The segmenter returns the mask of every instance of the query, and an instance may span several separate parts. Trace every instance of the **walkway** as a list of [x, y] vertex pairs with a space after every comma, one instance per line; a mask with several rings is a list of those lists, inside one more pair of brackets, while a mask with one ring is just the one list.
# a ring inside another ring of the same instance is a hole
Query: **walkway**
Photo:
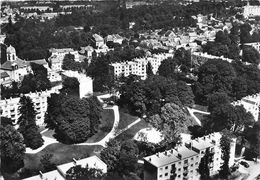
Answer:
[[195, 109], [190, 109], [192, 108], [187, 107], [187, 111], [188, 110], [190, 115], [194, 118], [197, 123], [201, 126], [201, 121], [193, 114], [196, 112], [203, 114], [209, 115], [211, 113], [203, 111]]

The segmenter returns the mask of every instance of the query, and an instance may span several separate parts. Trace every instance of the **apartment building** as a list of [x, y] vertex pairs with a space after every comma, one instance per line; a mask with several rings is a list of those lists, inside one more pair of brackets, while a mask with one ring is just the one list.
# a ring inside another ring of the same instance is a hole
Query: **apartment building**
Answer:
[[240, 106], [238, 105], [243, 105], [243, 106], [247, 112], [250, 112], [253, 116], [255, 121], [258, 121], [259, 117], [260, 98], [260, 93], [255, 94], [250, 96], [247, 96], [238, 101], [232, 102], [231, 104], [235, 106], [237, 105]]
[[256, 16], [260, 16], [260, 6], [255, 5], [255, 6], [249, 4], [249, 1], [248, 3], [245, 7], [244, 5], [243, 12], [243, 16], [247, 18], [250, 17]]
[[[25, 96], [29, 96], [34, 104], [35, 109], [37, 113], [36, 118], [36, 124], [41, 126], [42, 125], [44, 124], [44, 119], [45, 113], [47, 110], [47, 98], [53, 93], [58, 93], [58, 91], [56, 90], [51, 90], [47, 91], [46, 89], [46, 91], [31, 93], [25, 94]], [[19, 103], [20, 99], [20, 97], [12, 98], [12, 97], [9, 99], [0, 100], [0, 102], [1, 116], [11, 118], [14, 124], [16, 124], [19, 117], [19, 111], [18, 109], [20, 105]]]
[[192, 63], [196, 66], [200, 66], [209, 60], [214, 59], [220, 59], [226, 61], [230, 63], [234, 60], [227, 58], [226, 58], [222, 56], [218, 57], [220, 56], [216, 56], [201, 52], [193, 52], [191, 55], [191, 59]]
[[67, 171], [74, 166], [79, 165], [84, 168], [88, 166], [88, 168], [92, 168], [99, 169], [104, 173], [108, 172], [107, 171], [107, 165], [100, 159], [96, 156], [93, 156], [79, 160], [77, 160], [73, 158], [73, 161], [69, 163], [64, 164], [57, 166], [57, 170], [55, 170], [48, 172], [45, 173], [39, 172], [39, 175], [34, 176], [24, 179], [25, 180], [65, 180]]
[[[209, 167], [210, 167], [210, 175], [217, 174], [222, 162], [221, 155], [220, 141], [221, 137], [221, 133], [215, 133], [199, 138], [194, 139], [187, 142], [182, 145], [170, 150], [158, 153], [144, 158], [144, 180], [169, 180], [173, 176], [177, 180], [198, 180], [200, 176], [197, 170], [198, 170], [201, 158], [204, 156], [207, 150], [212, 154], [212, 162]], [[229, 165], [231, 166], [234, 164], [235, 146], [235, 140], [234, 138], [231, 144], [230, 157]]]
[[131, 74], [135, 75], [140, 76], [142, 80], [143, 80], [147, 78], [146, 69], [148, 62], [150, 62], [152, 67], [153, 73], [156, 74], [160, 65], [162, 61], [168, 58], [173, 57], [173, 54], [169, 53], [164, 53], [160, 54], [155, 54], [149, 57], [141, 58], [136, 58], [131, 61], [119, 63], [116, 63], [110, 64], [110, 72], [114, 74], [114, 76], [119, 77], [123, 75], [125, 77], [129, 76]]

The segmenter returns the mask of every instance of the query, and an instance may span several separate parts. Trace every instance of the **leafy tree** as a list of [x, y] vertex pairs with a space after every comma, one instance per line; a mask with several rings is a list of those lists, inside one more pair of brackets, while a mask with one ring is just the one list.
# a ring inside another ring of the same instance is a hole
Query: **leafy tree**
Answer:
[[210, 168], [209, 166], [211, 162], [212, 164], [213, 160], [213, 153], [211, 153], [209, 149], [206, 149], [205, 155], [202, 157], [200, 162], [198, 172], [199, 172], [201, 176], [200, 176], [202, 180], [205, 179], [205, 180], [209, 179], [210, 173]]
[[153, 74], [152, 66], [150, 62], [148, 62], [146, 69], [147, 77], [149, 77], [155, 74]]
[[253, 154], [255, 158], [256, 161], [260, 154], [260, 125], [259, 121], [255, 123], [253, 127], [250, 131], [249, 134], [250, 134], [249, 136], [249, 140]]
[[189, 86], [183, 81], [178, 81], [177, 84], [178, 99], [182, 102], [183, 105], [188, 106], [192, 106], [194, 103], [194, 95], [190, 86]]
[[260, 55], [258, 51], [254, 48], [249, 46], [244, 46], [243, 48], [242, 61], [250, 63], [253, 63], [257, 65], [260, 63]]
[[107, 147], [103, 149], [100, 154], [101, 159], [107, 164], [108, 168], [108, 172], [112, 172], [116, 171], [118, 158], [119, 158], [119, 154], [121, 146], [121, 143], [118, 141], [114, 139], [107, 142]]
[[101, 106], [94, 97], [87, 99], [83, 98], [83, 100], [73, 96], [66, 96], [63, 94], [53, 94], [48, 100], [48, 105], [45, 120], [46, 125], [50, 128], [55, 130], [55, 137], [60, 141], [64, 143], [76, 143], [85, 141], [92, 135], [97, 131], [97, 127], [99, 126], [100, 122], [99, 118], [102, 110]]
[[83, 63], [77, 62], [75, 60], [75, 56], [72, 54], [66, 54], [64, 57], [62, 65], [62, 69], [65, 70], [69, 70], [81, 72], [82, 70]]
[[231, 173], [229, 167], [230, 151], [230, 146], [231, 138], [224, 134], [223, 133], [220, 141], [220, 144], [222, 155], [221, 157], [223, 161], [222, 165], [220, 167], [219, 174], [221, 178], [225, 179], [229, 178], [228, 177]]
[[196, 97], [196, 101], [197, 101], [203, 104], [206, 104], [206, 100], [209, 95], [215, 92], [224, 92], [230, 95], [232, 90], [232, 83], [236, 76], [236, 72], [235, 71], [231, 64], [225, 61], [221, 61], [216, 59], [217, 60], [214, 60], [208, 61], [199, 68], [198, 76], [198, 80], [196, 84], [195, 82], [194, 89], [194, 93]]
[[232, 83], [232, 96], [237, 100], [239, 100], [248, 95], [247, 91], [248, 92], [247, 80], [245, 78], [241, 77], [238, 77], [234, 79]]
[[23, 137], [13, 126], [9, 125], [5, 125], [1, 124], [0, 127], [0, 138], [1, 142], [0, 146], [1, 154], [0, 153], [1, 161], [1, 171], [4, 172], [13, 173], [24, 166], [24, 163], [23, 158], [24, 160], [25, 147], [23, 143]]
[[20, 103], [19, 109], [19, 113], [20, 115], [17, 122], [19, 125], [18, 131], [22, 134], [24, 138], [24, 142], [26, 146], [32, 148], [32, 149], [36, 149], [42, 146], [43, 144], [43, 140], [41, 135], [36, 124], [36, 112], [32, 101], [29, 97], [23, 96], [20, 99], [19, 103]]
[[176, 59], [172, 58], [174, 59], [169, 58], [165, 60], [164, 60], [159, 67], [158, 72], [160, 76], [169, 77], [174, 77], [174, 73], [176, 70], [177, 65], [176, 63]]
[[79, 82], [77, 78], [73, 77], [67, 77], [63, 80], [62, 85], [62, 87], [61, 92], [67, 94], [71, 95], [75, 95], [79, 97]]
[[71, 180], [77, 179], [78, 180], [99, 180], [103, 179], [104, 175], [102, 171], [103, 170], [93, 168], [85, 167], [81, 167], [81, 165], [77, 165], [72, 167], [66, 172], [66, 179]]
[[214, 93], [208, 96], [207, 103], [208, 101], [208, 110], [211, 111], [216, 107], [218, 107], [223, 104], [228, 104], [230, 103], [228, 95], [225, 93], [219, 92], [215, 92], [217, 93]]
[[56, 169], [56, 165], [55, 164], [51, 162], [51, 160], [53, 156], [53, 154], [47, 154], [49, 153], [42, 155], [40, 161], [43, 168], [45, 172], [51, 171]]

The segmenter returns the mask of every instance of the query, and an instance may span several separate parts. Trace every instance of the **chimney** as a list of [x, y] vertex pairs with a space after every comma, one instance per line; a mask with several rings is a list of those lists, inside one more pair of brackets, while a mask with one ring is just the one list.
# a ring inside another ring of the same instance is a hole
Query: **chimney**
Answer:
[[39, 172], [39, 175], [42, 180], [43, 178], [43, 174], [40, 170]]
[[167, 156], [167, 151], [164, 152], [165, 156]]
[[173, 149], [170, 150], [171, 154], [173, 154]]
[[74, 165], [77, 165], [77, 161], [74, 157], [73, 160]]

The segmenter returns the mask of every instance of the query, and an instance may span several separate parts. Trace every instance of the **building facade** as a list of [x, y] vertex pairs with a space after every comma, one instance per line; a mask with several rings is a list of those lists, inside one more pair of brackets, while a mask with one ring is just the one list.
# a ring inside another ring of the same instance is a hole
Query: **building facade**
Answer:
[[253, 116], [255, 121], [258, 121], [259, 117], [260, 98], [260, 93], [255, 94], [250, 96], [247, 96], [238, 101], [232, 102], [231, 104], [235, 106], [238, 105], [238, 106], [242, 105], [245, 109], [246, 111], [251, 113]]
[[[210, 175], [217, 174], [222, 162], [221, 155], [220, 141], [221, 137], [221, 133], [215, 133], [199, 138], [194, 139], [187, 142], [182, 145], [170, 150], [158, 153], [144, 158], [144, 180], [168, 180], [172, 177], [175, 177], [176, 180], [199, 180], [200, 176], [197, 170], [198, 170], [201, 159], [205, 154], [207, 150], [212, 156], [212, 162], [213, 163], [209, 164], [210, 170]], [[235, 139], [234, 138], [231, 144], [229, 167], [234, 164], [235, 143]]]
[[[46, 89], [46, 91], [31, 93], [25, 94], [25, 96], [27, 96], [31, 98], [34, 105], [34, 107], [37, 113], [36, 118], [36, 124], [40, 126], [44, 124], [44, 120], [45, 114], [47, 110], [47, 98], [53, 93], [58, 93], [58, 91], [52, 90], [47, 91]], [[11, 119], [16, 126], [17, 122], [17, 121], [19, 117], [19, 109], [18, 111], [20, 104], [19, 105], [20, 97], [15, 97], [17, 98], [13, 98], [1, 100], [0, 101], [1, 116], [11, 118]]]
[[255, 5], [257, 6], [248, 5], [250, 4], [248, 3], [245, 7], [244, 5], [243, 12], [243, 16], [247, 18], [249, 17], [260, 16], [260, 6]]
[[126, 77], [130, 75], [131, 74], [135, 75], [140, 76], [142, 80], [146, 79], [147, 77], [146, 71], [146, 67], [149, 61], [151, 64], [153, 73], [156, 74], [160, 65], [162, 61], [168, 58], [173, 57], [173, 54], [169, 53], [165, 53], [163, 54], [154, 54], [153, 56], [149, 57], [141, 58], [137, 58], [127, 62], [117, 63], [110, 64], [110, 73], [117, 77], [123, 76]]

